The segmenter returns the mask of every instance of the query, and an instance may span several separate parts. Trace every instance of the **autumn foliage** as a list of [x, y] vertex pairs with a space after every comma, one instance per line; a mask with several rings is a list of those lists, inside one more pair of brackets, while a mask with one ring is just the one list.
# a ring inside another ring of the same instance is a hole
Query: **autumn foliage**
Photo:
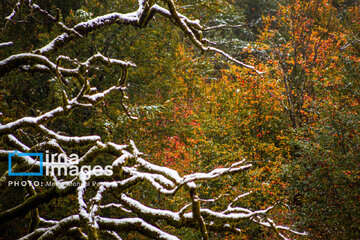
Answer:
[[[182, 175], [198, 172], [206, 172], [244, 159], [253, 166], [247, 172], [229, 176], [225, 179], [203, 183], [199, 199], [221, 199], [221, 203], [204, 200], [201, 204], [222, 211], [240, 191], [245, 195], [237, 202], [238, 206], [254, 209], [264, 209], [269, 205], [275, 206], [267, 215], [278, 223], [308, 232], [307, 236], [290, 235], [295, 239], [360, 239], [360, 233], [360, 13], [359, 0], [318, 0], [250, 1], [246, 0], [228, 1], [182, 1], [176, 1], [180, 12], [214, 26], [219, 25], [216, 31], [203, 29], [203, 36], [216, 39], [220, 46], [232, 55], [255, 67], [257, 71], [232, 64], [219, 54], [214, 55], [196, 48], [187, 40], [182, 32], [167, 23], [168, 19], [159, 17], [147, 28], [134, 29], [127, 25], [124, 32], [112, 26], [96, 34], [89, 34], [89, 42], [66, 52], [73, 58], [85, 59], [98, 51], [107, 56], [125, 57], [139, 65], [129, 75], [125, 93], [129, 98], [115, 96], [101, 101], [94, 112], [83, 111], [53, 124], [76, 134], [95, 132], [105, 141], [123, 142], [134, 141], [150, 162], [176, 170]], [[29, 81], [30, 75], [25, 78], [14, 77], [14, 82], [1, 82], [5, 88], [0, 90], [1, 122], [9, 122], [23, 115], [37, 115], [29, 104], [36, 100], [38, 106], [47, 106], [60, 103], [55, 99], [60, 84], [50, 79], [47, 84], [37, 79]], [[70, 25], [119, 9], [130, 12], [133, 1], [99, 1], [93, 0], [62, 6], [65, 22]], [[221, 233], [214, 234], [213, 239], [276, 239], [272, 231], [252, 223], [240, 222], [242, 234], [236, 237]], [[145, 187], [134, 190], [134, 194], [147, 193], [146, 204], [161, 208], [178, 209], [190, 200], [177, 195], [167, 201]], [[106, 68], [101, 72], [94, 68], [88, 72], [93, 86], [104, 90], [119, 72]], [[25, 46], [17, 46], [17, 51], [30, 50], [33, 46], [31, 42], [42, 43], [58, 35], [56, 31], [43, 31], [47, 26], [36, 26], [32, 31], [40, 33]], [[43, 210], [47, 212], [59, 207], [72, 213], [70, 205], [76, 195], [69, 195], [61, 202], [54, 203]], [[161, 226], [165, 229], [189, 239], [195, 239], [187, 230]], [[128, 239], [138, 239], [139, 235], [128, 233]], [[214, 15], [202, 13], [201, 9], [211, 10]], [[234, 26], [237, 20], [245, 22], [242, 26]], [[45, 92], [49, 98], [36, 93]], [[69, 89], [76, 89], [77, 85], [71, 85]], [[17, 89], [18, 84], [27, 90]], [[124, 103], [128, 109], [124, 113]], [[12, 112], [8, 106], [15, 107]]]

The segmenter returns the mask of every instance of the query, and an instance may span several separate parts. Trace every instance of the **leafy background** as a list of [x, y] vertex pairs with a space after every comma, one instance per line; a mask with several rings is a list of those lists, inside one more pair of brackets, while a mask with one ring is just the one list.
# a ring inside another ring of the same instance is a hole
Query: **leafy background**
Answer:
[[[218, 43], [218, 47], [264, 72], [261, 76], [223, 61], [219, 56], [200, 54], [180, 32], [159, 16], [148, 28], [139, 29], [113, 26], [91, 34], [84, 41], [71, 43], [62, 53], [83, 61], [98, 51], [110, 57], [134, 61], [138, 67], [130, 72], [127, 88], [129, 110], [140, 119], [132, 122], [122, 111], [119, 98], [107, 99], [96, 113], [84, 110], [53, 122], [51, 128], [64, 130], [74, 135], [99, 133], [103, 140], [126, 143], [132, 138], [152, 162], [173, 168], [184, 174], [197, 171], [207, 171], [244, 158], [255, 166], [248, 173], [232, 177], [231, 184], [224, 186], [220, 183], [210, 182], [218, 191], [202, 191], [202, 198], [218, 197], [222, 192], [224, 205], [238, 191], [253, 191], [239, 204], [254, 209], [264, 208], [270, 204], [278, 204], [272, 215], [278, 222], [309, 232], [308, 239], [360, 239], [360, 123], [359, 108], [360, 94], [360, 26], [359, 2], [355, 0], [325, 0], [305, 1], [301, 0], [267, 1], [256, 0], [196, 1], [178, 0], [179, 11], [210, 26], [224, 24], [245, 26], [203, 32], [204, 36]], [[5, 124], [22, 116], [35, 116], [57, 105], [62, 86], [45, 74], [11, 74], [0, 79], [0, 121]], [[40, 1], [36, 3], [56, 16], [56, 7], [60, 9], [65, 23], [69, 26], [114, 11], [127, 12], [135, 9], [137, 1], [103, 1], [93, 0], [71, 1]], [[0, 50], [1, 59], [14, 54], [39, 48], [61, 32], [44, 19], [35, 19], [39, 24], [27, 22], [8, 24], [0, 36], [0, 42], [13, 41], [14, 46]], [[116, 81], [121, 74], [107, 68], [93, 71], [91, 81], [99, 89], [104, 89]], [[52, 202], [41, 210], [52, 214], [55, 219], [73, 211], [72, 196]], [[244, 234], [236, 239], [273, 239], [268, 230], [243, 223]], [[27, 218], [0, 228], [10, 240], [27, 231]], [[22, 201], [25, 193], [21, 188], [15, 193], [2, 192], [0, 209], [7, 209]], [[16, 1], [0, 1], [1, 15], [0, 25], [5, 26], [4, 18], [9, 14]], [[155, 195], [147, 200], [149, 204], [160, 206], [165, 203]], [[168, 207], [176, 209], [185, 199], [174, 198]], [[194, 240], [194, 234], [181, 231], [181, 235]], [[231, 236], [215, 235], [214, 239], [232, 239]], [[128, 234], [127, 239], [141, 239], [136, 235]], [[24, 18], [29, 13], [24, 10], [18, 18]], [[5, 172], [7, 165], [1, 164], [1, 172]], [[73, 83], [68, 90], [78, 87]]]

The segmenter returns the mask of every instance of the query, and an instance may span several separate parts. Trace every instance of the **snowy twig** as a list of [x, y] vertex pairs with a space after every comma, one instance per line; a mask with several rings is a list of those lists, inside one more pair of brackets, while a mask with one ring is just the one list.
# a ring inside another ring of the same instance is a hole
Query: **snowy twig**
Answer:
[[228, 28], [242, 28], [247, 26], [245, 25], [232, 25], [222, 24], [220, 25], [209, 27], [204, 28], [203, 31], [207, 31], [219, 29]]

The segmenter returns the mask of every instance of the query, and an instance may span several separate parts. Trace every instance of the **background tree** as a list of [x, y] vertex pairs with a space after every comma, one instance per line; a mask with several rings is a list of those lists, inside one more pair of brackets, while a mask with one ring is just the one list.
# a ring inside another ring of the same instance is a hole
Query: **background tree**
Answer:
[[360, 236], [358, 219], [359, 209], [358, 193], [359, 155], [359, 107], [359, 81], [357, 76], [359, 69], [359, 51], [358, 30], [359, 8], [358, 1], [291, 1], [287, 4], [281, 6], [276, 16], [266, 18], [266, 24], [260, 44], [265, 44], [263, 51], [267, 53], [267, 62], [270, 69], [266, 78], [274, 80], [276, 92], [281, 93], [277, 98], [282, 105], [286, 116], [281, 117], [291, 126], [286, 131], [289, 138], [288, 144], [291, 149], [289, 157], [283, 167], [283, 178], [288, 184], [288, 193], [291, 207], [296, 210], [301, 219], [299, 223], [309, 229], [312, 238], [321, 239], [355, 239]]

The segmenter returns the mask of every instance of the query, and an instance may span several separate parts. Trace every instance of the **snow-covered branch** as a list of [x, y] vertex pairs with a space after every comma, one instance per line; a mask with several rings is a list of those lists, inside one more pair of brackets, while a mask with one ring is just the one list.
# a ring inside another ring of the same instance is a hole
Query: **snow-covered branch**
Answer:
[[81, 69], [85, 69], [86, 70], [92, 67], [97, 61], [105, 65], [112, 66], [116, 65], [122, 67], [126, 69], [129, 67], [135, 67], [137, 66], [133, 63], [116, 59], [107, 58], [99, 53], [95, 54], [83, 63], [79, 63], [77, 68], [71, 69], [60, 67], [46, 57], [42, 55], [31, 53], [23, 53], [19, 54], [13, 55], [1, 61], [0, 62], [0, 77], [20, 67], [25, 71], [29, 71], [50, 72], [57, 76], [66, 84], [69, 82], [63, 77], [71, 76], [75, 77], [79, 76]]
[[[222, 56], [236, 64], [254, 71], [259, 74], [262, 74], [252, 66], [244, 63], [232, 57], [220, 49], [206, 46], [210, 41], [204, 38], [202, 32], [209, 30], [209, 28], [202, 26], [199, 20], [191, 20], [178, 12], [175, 4], [173, 0], [162, 0], [168, 7], [168, 9], [161, 7], [152, 0], [138, 0], [139, 8], [133, 12], [124, 14], [120, 13], [112, 13], [94, 18], [85, 22], [82, 22], [70, 29], [61, 23], [60, 26], [65, 32], [58, 36], [45, 46], [34, 51], [34, 53], [39, 55], [48, 56], [73, 40], [77, 38], [81, 38], [86, 35], [100, 28], [103, 28], [113, 24], [124, 25], [132, 25], [136, 27], [144, 27], [158, 14], [170, 19], [176, 24], [193, 43], [197, 47], [203, 51], [207, 51], [221, 54]], [[30, 7], [55, 22], [57, 22], [55, 18], [49, 15], [46, 11], [42, 11], [35, 3]], [[0, 66], [0, 76], [3, 74], [1, 70], [1, 63]]]
[[[46, 131], [48, 135], [52, 135], [55, 137], [61, 138], [62, 141], [75, 141], [75, 138], [62, 138], [49, 130], [47, 132], [42, 125], [43, 124], [58, 117], [66, 114], [73, 110], [75, 107], [84, 106], [90, 107], [97, 103], [101, 101], [108, 95], [114, 92], [121, 90], [123, 88], [115, 86], [113, 86], [108, 89], [102, 92], [91, 94], [85, 94], [79, 95], [73, 99], [69, 100], [65, 97], [68, 104], [64, 106], [60, 106], [56, 108], [37, 117], [24, 117], [13, 122], [8, 123], [0, 126], [0, 135], [8, 134], [17, 130], [18, 129], [26, 127], [39, 127], [42, 131]], [[81, 102], [82, 100], [86, 100], [86, 102]], [[89, 137], [85, 138], [90, 141]], [[83, 141], [85, 139], [82, 137]], [[94, 140], [94, 137], [91, 138]]]

